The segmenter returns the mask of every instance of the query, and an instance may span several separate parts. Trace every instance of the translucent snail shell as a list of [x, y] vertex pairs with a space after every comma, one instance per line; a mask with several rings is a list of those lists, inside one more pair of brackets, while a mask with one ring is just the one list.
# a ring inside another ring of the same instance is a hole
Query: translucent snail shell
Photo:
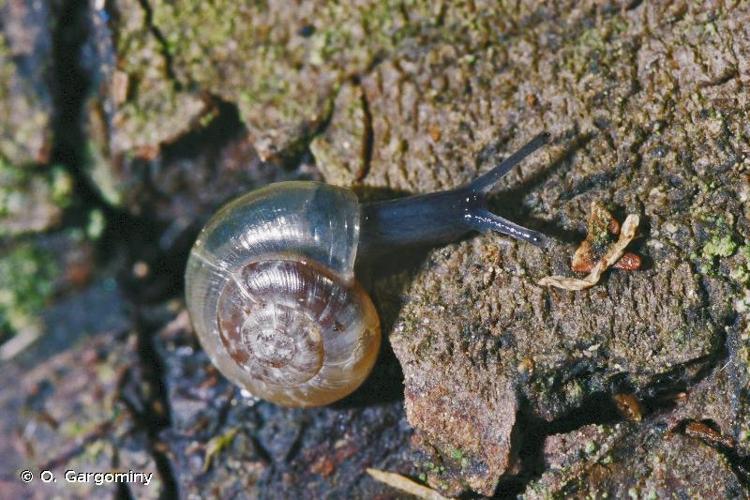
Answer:
[[268, 186], [240, 197], [222, 208], [203, 229], [191, 252], [186, 273], [187, 301], [194, 327], [204, 348], [213, 362], [225, 376], [254, 395], [281, 405], [302, 407], [324, 405], [346, 396], [362, 383], [373, 367], [380, 345], [379, 319], [371, 300], [354, 278], [354, 267], [360, 228], [360, 206], [353, 192], [329, 185], [310, 182], [287, 182]]
[[186, 269], [186, 302], [197, 335], [209, 358], [225, 377], [256, 396], [283, 406], [307, 407], [325, 405], [348, 395], [364, 381], [374, 365], [381, 341], [380, 322], [372, 301], [355, 279], [354, 266], [359, 257], [391, 252], [400, 247], [432, 245], [453, 240], [471, 231], [496, 231], [536, 245], [544, 245], [546, 237], [489, 212], [486, 198], [501, 176], [547, 141], [547, 134], [540, 134], [489, 172], [460, 188], [382, 202], [360, 203], [352, 191], [316, 182], [286, 182], [273, 184], [241, 196], [220, 209], [202, 230], [191, 252]]

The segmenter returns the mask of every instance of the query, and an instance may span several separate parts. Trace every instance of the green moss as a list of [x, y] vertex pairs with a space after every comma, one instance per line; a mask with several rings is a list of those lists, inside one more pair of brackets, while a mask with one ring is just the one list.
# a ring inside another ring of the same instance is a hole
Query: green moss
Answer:
[[424, 468], [430, 472], [433, 473], [437, 474], [441, 474], [445, 472], [445, 466], [441, 464], [436, 464], [432, 462], [428, 462], [424, 464]]
[[576, 380], [571, 380], [564, 385], [562, 389], [565, 396], [566, 400], [572, 404], [576, 402], [582, 401], [584, 397], [586, 392], [580, 381]]
[[716, 257], [728, 257], [734, 254], [737, 249], [737, 245], [729, 234], [725, 234], [723, 235], [716, 235], [705, 244], [702, 251], [703, 257], [708, 259], [712, 259]]
[[742, 265], [734, 269], [730, 272], [730, 278], [742, 284], [746, 285], [750, 283], [750, 271], [746, 265]]
[[739, 248], [737, 252], [740, 257], [742, 257], [742, 262], [736, 264], [729, 274], [730, 278], [734, 280], [744, 287], [750, 286], [750, 245], [744, 245]]
[[673, 332], [672, 337], [675, 343], [679, 345], [684, 345], [687, 340], [688, 340], [688, 336], [685, 329], [683, 328], [678, 328]]
[[22, 244], [15, 247], [0, 258], [0, 332], [4, 335], [12, 334], [32, 324], [43, 307], [52, 295], [54, 287], [54, 282], [59, 273], [58, 268], [50, 253], [30, 244]]

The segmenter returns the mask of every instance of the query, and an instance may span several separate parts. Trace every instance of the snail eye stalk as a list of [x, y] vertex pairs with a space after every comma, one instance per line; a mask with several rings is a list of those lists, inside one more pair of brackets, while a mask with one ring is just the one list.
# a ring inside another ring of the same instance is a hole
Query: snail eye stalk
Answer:
[[546, 132], [542, 132], [508, 157], [491, 170], [470, 183], [468, 187], [473, 191], [480, 192], [489, 192], [496, 186], [497, 182], [513, 168], [534, 152], [547, 143], [550, 135]]
[[492, 213], [487, 207], [487, 198], [502, 177], [518, 164], [548, 142], [549, 134], [541, 133], [485, 174], [468, 184], [451, 190], [387, 201], [364, 204], [362, 208], [362, 226], [358, 253], [362, 255], [386, 253], [402, 247], [431, 246], [452, 241], [473, 230], [481, 232], [494, 231], [542, 247], [548, 246], [549, 239], [541, 233], [526, 228]]

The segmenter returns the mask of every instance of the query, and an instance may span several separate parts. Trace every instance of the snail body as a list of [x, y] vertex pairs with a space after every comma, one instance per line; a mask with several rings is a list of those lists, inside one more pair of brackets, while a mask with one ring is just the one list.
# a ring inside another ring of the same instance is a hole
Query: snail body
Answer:
[[542, 133], [491, 171], [465, 186], [452, 190], [382, 202], [360, 203], [352, 191], [318, 182], [297, 181], [276, 183], [240, 196], [220, 209], [204, 227], [192, 249], [186, 271], [186, 301], [199, 340], [214, 364], [226, 377], [255, 396], [286, 406], [305, 407], [327, 405], [351, 393], [365, 380], [377, 358], [381, 337], [378, 315], [372, 302], [354, 276], [356, 259], [406, 246], [431, 245], [456, 239], [470, 231], [497, 231], [534, 244], [544, 244], [544, 237], [493, 214], [486, 207], [486, 195], [503, 174], [547, 141]]

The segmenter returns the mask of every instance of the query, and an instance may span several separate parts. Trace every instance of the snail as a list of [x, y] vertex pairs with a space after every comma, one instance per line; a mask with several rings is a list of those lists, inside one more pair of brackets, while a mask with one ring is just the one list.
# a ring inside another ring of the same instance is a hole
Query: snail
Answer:
[[381, 338], [378, 314], [370, 298], [353, 275], [356, 259], [412, 246], [422, 246], [450, 242], [472, 231], [495, 231], [535, 245], [544, 245], [546, 237], [500, 217], [487, 209], [487, 196], [502, 175], [548, 141], [543, 132], [488, 172], [468, 184], [455, 189], [380, 202], [360, 203], [351, 190], [311, 181], [291, 181], [272, 184], [240, 196], [221, 208], [202, 229], [191, 251], [186, 270], [186, 300], [191, 319], [201, 343], [213, 363], [225, 377], [255, 396], [283, 406], [304, 407], [327, 405], [353, 392], [366, 379], [376, 360]]

